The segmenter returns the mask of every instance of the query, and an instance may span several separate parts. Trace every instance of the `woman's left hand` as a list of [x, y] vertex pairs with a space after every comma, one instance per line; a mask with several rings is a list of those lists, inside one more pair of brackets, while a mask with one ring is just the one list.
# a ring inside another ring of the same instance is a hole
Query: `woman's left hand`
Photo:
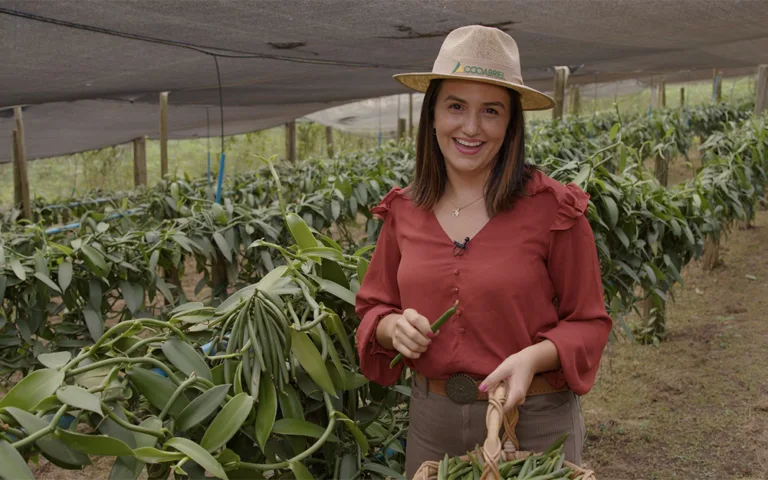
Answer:
[[524, 351], [510, 356], [506, 359], [490, 374], [485, 378], [479, 387], [481, 391], [492, 391], [502, 380], [507, 383], [508, 390], [506, 402], [504, 404], [504, 412], [509, 411], [515, 406], [523, 405], [526, 395], [535, 373], [533, 360]]

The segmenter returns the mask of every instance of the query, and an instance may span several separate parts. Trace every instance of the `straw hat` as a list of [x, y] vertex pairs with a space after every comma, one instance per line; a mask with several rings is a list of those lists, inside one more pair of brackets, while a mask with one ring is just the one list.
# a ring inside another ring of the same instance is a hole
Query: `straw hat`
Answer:
[[554, 98], [524, 85], [521, 73], [520, 59], [517, 44], [509, 35], [499, 29], [475, 25], [456, 28], [446, 36], [431, 72], [406, 73], [394, 75], [393, 78], [407, 87], [425, 93], [432, 79], [461, 79], [478, 81], [498, 85], [512, 89], [520, 93], [524, 110], [544, 110], [552, 108], [555, 104]]

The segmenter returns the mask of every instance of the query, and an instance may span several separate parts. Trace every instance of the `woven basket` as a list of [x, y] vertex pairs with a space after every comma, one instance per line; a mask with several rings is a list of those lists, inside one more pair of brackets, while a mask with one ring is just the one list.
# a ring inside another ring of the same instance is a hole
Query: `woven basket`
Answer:
[[[481, 480], [500, 480], [500, 474], [498, 468], [498, 463], [528, 457], [537, 454], [533, 452], [518, 451], [519, 445], [515, 432], [515, 428], [519, 417], [517, 408], [512, 409], [506, 416], [503, 412], [503, 402], [506, 397], [506, 384], [502, 383], [495, 388], [490, 397], [486, 418], [487, 436], [483, 446], [473, 452], [474, 457], [482, 456], [484, 462]], [[425, 461], [414, 475], [413, 480], [437, 480], [439, 462], [435, 461]], [[595, 472], [586, 470], [572, 463], [565, 461], [563, 465], [569, 467], [574, 471], [568, 477], [573, 478], [583, 475], [582, 480], [596, 480]], [[503, 439], [498, 438], [502, 422], [504, 426], [504, 434]], [[461, 460], [469, 460], [469, 456], [460, 456]]]

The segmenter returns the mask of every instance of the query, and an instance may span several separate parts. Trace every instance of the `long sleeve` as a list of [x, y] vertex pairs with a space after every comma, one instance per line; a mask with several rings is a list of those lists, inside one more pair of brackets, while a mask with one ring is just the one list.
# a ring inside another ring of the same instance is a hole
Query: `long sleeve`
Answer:
[[554, 386], [561, 386], [565, 383], [578, 395], [585, 395], [593, 386], [601, 357], [613, 323], [605, 308], [601, 275], [593, 231], [585, 215], [589, 196], [573, 185], [569, 185], [562, 198], [557, 216], [551, 228], [548, 261], [549, 274], [559, 301], [558, 315], [559, 321], [552, 328], [538, 333], [533, 341], [537, 342], [548, 339], [556, 345], [562, 369], [555, 372], [546, 372], [545, 376]]
[[399, 189], [393, 189], [372, 212], [385, 219], [369, 266], [356, 297], [356, 313], [361, 320], [356, 333], [356, 343], [362, 374], [371, 381], [384, 385], [393, 385], [403, 371], [404, 361], [390, 369], [389, 365], [392, 359], [397, 355], [396, 351], [383, 348], [376, 339], [376, 330], [381, 319], [391, 313], [403, 313], [397, 277], [401, 256], [396, 236], [395, 217], [389, 210], [390, 202]]

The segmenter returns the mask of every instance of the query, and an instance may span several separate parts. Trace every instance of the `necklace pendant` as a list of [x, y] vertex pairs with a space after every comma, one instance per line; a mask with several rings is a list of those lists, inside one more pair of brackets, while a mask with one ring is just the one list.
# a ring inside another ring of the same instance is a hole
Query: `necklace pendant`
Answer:
[[452, 211], [452, 215], [455, 217], [458, 217], [459, 215], [459, 213], [460, 209], [458, 208]]

